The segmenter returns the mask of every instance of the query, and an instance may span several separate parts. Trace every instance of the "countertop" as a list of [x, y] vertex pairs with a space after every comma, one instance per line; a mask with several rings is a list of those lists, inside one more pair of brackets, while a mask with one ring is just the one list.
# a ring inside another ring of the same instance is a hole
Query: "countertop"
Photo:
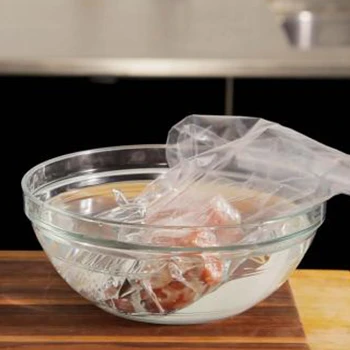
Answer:
[[0, 0], [0, 74], [101, 75], [135, 77], [175, 77], [221, 77], [296, 76], [339, 77], [350, 76], [350, 47], [327, 48], [317, 48], [307, 51], [302, 51], [291, 47], [279, 25], [275, 14], [270, 11], [266, 0], [57, 0], [53, 1], [41, 0]]
[[33, 350], [44, 349], [115, 349], [164, 348], [199, 349], [245, 349], [328, 350], [348, 350], [350, 342], [350, 271], [296, 270], [288, 283], [280, 288], [277, 292], [254, 308], [236, 317], [203, 325], [181, 326], [172, 326], [150, 325], [123, 320], [99, 310], [70, 289], [54, 270], [42, 252], [11, 252], [1, 251], [0, 256], [0, 348]]
[[290, 279], [290, 283], [299, 313], [311, 350], [348, 350], [350, 347], [350, 271], [314, 270], [296, 270]]

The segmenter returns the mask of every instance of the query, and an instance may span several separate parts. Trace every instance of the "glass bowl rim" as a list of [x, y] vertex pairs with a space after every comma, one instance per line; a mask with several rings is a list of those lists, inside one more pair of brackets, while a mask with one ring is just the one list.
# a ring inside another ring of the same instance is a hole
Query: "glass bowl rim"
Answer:
[[[96, 219], [59, 208], [35, 196], [35, 191], [31, 191], [28, 186], [29, 180], [33, 174], [40, 169], [53, 163], [78, 156], [114, 151], [152, 149], [165, 149], [167, 146], [163, 144], [137, 144], [133, 145], [114, 146], [97, 148], [70, 153], [55, 157], [39, 163], [27, 171], [22, 178], [21, 185], [23, 193], [30, 201], [44, 209], [75, 219], [85, 222], [92, 222], [100, 226], [118, 227], [123, 226], [131, 228], [144, 229], [188, 230], [204, 229], [215, 230], [219, 229], [256, 228], [291, 219], [314, 211], [320, 208], [324, 210], [326, 202], [310, 205], [309, 207], [296, 211], [289, 215], [279, 216], [269, 220], [260, 220], [249, 223], [230, 225], [213, 225], [191, 226], [175, 226], [140, 224], [121, 222], [105, 219]], [[215, 250], [249, 249], [281, 242], [287, 240], [291, 239], [295, 236], [311, 229], [315, 230], [323, 223], [324, 217], [324, 213], [320, 222], [312, 223], [307, 227], [281, 237], [265, 240], [254, 243], [238, 243], [233, 245], [209, 247], [191, 247], [165, 246], [155, 246], [132, 243], [114, 239], [96, 238], [86, 236], [82, 239], [83, 235], [72, 232], [65, 231], [65, 235], [86, 243], [91, 242], [101, 243], [110, 247], [115, 247], [116, 243], [135, 249], [167, 250], [202, 251], [206, 250], [210, 251]], [[39, 223], [41, 221], [28, 217], [31, 221]], [[55, 229], [63, 230], [64, 229], [53, 226], [51, 227]]]

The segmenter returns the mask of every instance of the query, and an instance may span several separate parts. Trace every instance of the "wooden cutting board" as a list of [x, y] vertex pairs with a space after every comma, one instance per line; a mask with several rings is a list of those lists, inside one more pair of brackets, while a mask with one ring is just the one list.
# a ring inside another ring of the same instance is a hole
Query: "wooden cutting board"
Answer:
[[190, 349], [207, 350], [211, 349], [264, 350], [284, 350], [309, 349], [289, 285], [285, 284], [270, 297], [245, 313], [225, 320], [199, 325], [171, 326], [146, 324], [123, 320], [107, 313], [92, 305], [77, 294], [61, 279], [41, 252], [8, 253], [4, 252], [0, 254], [0, 349], [42, 350], [77, 349], [121, 349], [125, 350], [138, 349]]

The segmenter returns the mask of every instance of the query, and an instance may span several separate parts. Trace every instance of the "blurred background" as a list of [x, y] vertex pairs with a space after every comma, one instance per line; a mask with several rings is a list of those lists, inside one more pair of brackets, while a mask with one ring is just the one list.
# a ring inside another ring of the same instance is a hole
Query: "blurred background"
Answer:
[[[65, 44], [66, 36], [52, 31], [48, 34], [38, 34], [39, 29], [52, 24], [36, 22], [34, 15], [26, 15], [26, 9], [19, 10], [19, 2], [0, 1], [0, 78], [3, 155], [3, 184], [7, 215], [0, 245], [1, 250], [34, 250], [40, 248], [23, 210], [20, 182], [24, 173], [39, 162], [67, 153], [100, 147], [131, 144], [164, 143], [170, 126], [190, 114], [229, 114], [262, 117], [285, 125], [346, 153], [350, 154], [350, 141], [348, 123], [350, 116], [350, 45], [350, 31], [347, 20], [332, 26], [334, 35], [313, 33], [314, 14], [302, 1], [296, 1], [297, 8], [271, 1], [277, 10], [261, 10], [266, 1], [245, 0], [256, 13], [256, 18], [268, 16], [270, 28], [276, 28], [278, 40], [282, 41], [283, 62], [275, 45], [259, 45], [261, 53], [250, 51], [260, 31], [258, 27], [245, 44], [247, 69], [239, 73], [235, 67], [236, 51], [242, 67], [245, 58], [235, 46], [237, 39], [232, 40], [232, 55], [229, 50], [232, 37], [244, 39], [245, 25], [241, 25], [228, 35], [218, 21], [218, 32], [214, 23], [207, 41], [197, 47], [199, 59], [210, 58], [232, 60], [226, 69], [198, 70], [193, 64], [194, 73], [171, 72], [171, 58], [178, 59], [184, 46], [180, 44], [187, 31], [169, 34], [168, 40], [174, 40], [160, 55], [167, 58], [170, 68], [164, 74], [148, 72], [121, 74], [106, 70], [101, 74], [95, 69], [80, 69], [78, 61], [68, 69], [59, 68], [59, 60], [67, 49], [71, 62], [76, 54], [96, 59], [100, 56], [113, 58], [113, 52], [104, 48], [108, 46], [108, 18], [102, 29], [96, 25], [96, 17], [84, 15], [85, 23], [80, 22], [79, 31], [89, 27], [89, 36], [93, 35], [91, 47], [88, 40], [81, 40], [84, 34], [73, 32], [80, 47], [69, 50]], [[350, 255], [348, 246], [350, 197], [338, 196], [329, 201], [326, 222], [320, 229], [300, 268], [350, 269]], [[172, 9], [165, 9], [171, 2], [148, 1], [148, 15], [139, 9], [141, 25], [140, 33], [147, 29], [147, 17], [152, 11], [152, 18], [168, 19], [162, 25], [167, 28]], [[202, 6], [208, 11], [191, 16], [199, 21], [198, 29], [202, 29], [209, 23], [204, 20], [212, 3], [206, 0], [201, 3], [197, 1], [181, 1], [186, 19], [185, 24], [176, 13], [171, 25], [175, 27], [193, 23], [185, 9]], [[68, 5], [68, 1], [58, 0], [55, 11], [42, 1], [35, 0], [33, 6], [42, 7], [47, 11], [56, 12], [58, 19]], [[126, 27], [122, 49], [128, 50], [123, 57], [130, 57], [135, 50], [135, 58], [146, 54], [133, 49], [134, 41], [129, 39]], [[253, 57], [265, 56], [271, 60], [266, 71], [257, 69], [260, 63], [248, 74]], [[279, 23], [272, 11], [283, 11], [285, 34], [280, 33]], [[221, 54], [214, 35], [226, 38], [225, 47]], [[115, 14], [124, 18], [132, 10], [126, 5]], [[74, 16], [81, 20], [79, 1], [72, 1], [76, 6]], [[186, 57], [196, 57], [196, 50], [184, 49]], [[97, 11], [108, 2], [102, 0], [101, 5], [91, 0]], [[36, 28], [36, 32], [30, 31], [26, 42], [27, 28]], [[255, 26], [265, 26], [262, 18]], [[156, 36], [154, 26], [148, 36]], [[196, 35], [200, 36], [209, 34], [200, 30]], [[304, 23], [297, 15], [304, 12]], [[48, 67], [42, 64], [44, 58], [48, 61]], [[102, 49], [96, 42], [105, 42]], [[56, 63], [49, 70], [50, 60]], [[149, 46], [157, 51], [158, 44]], [[220, 19], [220, 14], [214, 14], [214, 19]], [[40, 64], [30, 64], [39, 58]], [[246, 21], [249, 28], [250, 21], [247, 15]], [[199, 41], [194, 36], [194, 46]], [[325, 23], [332, 23], [327, 16]], [[157, 5], [160, 11], [153, 13]], [[232, 20], [226, 19], [229, 27]], [[229, 7], [229, 1], [222, 1]], [[215, 2], [217, 8], [221, 2]], [[64, 34], [68, 30], [62, 27]]]

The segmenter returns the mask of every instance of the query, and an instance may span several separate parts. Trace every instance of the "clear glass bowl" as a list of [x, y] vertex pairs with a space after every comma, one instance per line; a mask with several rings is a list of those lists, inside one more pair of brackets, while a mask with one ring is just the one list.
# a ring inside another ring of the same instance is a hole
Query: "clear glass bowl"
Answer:
[[[115, 206], [111, 189], [120, 189], [129, 197], [135, 197], [148, 182], [167, 170], [164, 145], [140, 145], [127, 147], [113, 147], [75, 153], [52, 159], [33, 168], [23, 177], [22, 184], [25, 202], [25, 212], [31, 221], [37, 237], [52, 264], [65, 281], [76, 291], [99, 307], [118, 316], [138, 321], [163, 324], [182, 324], [201, 323], [224, 318], [244, 312], [266, 298], [283, 284], [302, 259], [325, 216], [325, 204], [317, 205], [294, 215], [238, 228], [244, 230], [260, 230], [266, 238], [258, 243], [228, 245], [217, 247], [176, 247], [143, 245], [116, 238], [121, 231], [148, 235], [157, 230], [176, 232], [194, 229], [187, 227], [169, 227], [129, 224], [94, 218], [94, 214]], [[220, 261], [220, 283], [211, 284], [205, 274], [207, 264]], [[229, 234], [238, 227], [206, 227], [213, 232], [223, 230]]]

